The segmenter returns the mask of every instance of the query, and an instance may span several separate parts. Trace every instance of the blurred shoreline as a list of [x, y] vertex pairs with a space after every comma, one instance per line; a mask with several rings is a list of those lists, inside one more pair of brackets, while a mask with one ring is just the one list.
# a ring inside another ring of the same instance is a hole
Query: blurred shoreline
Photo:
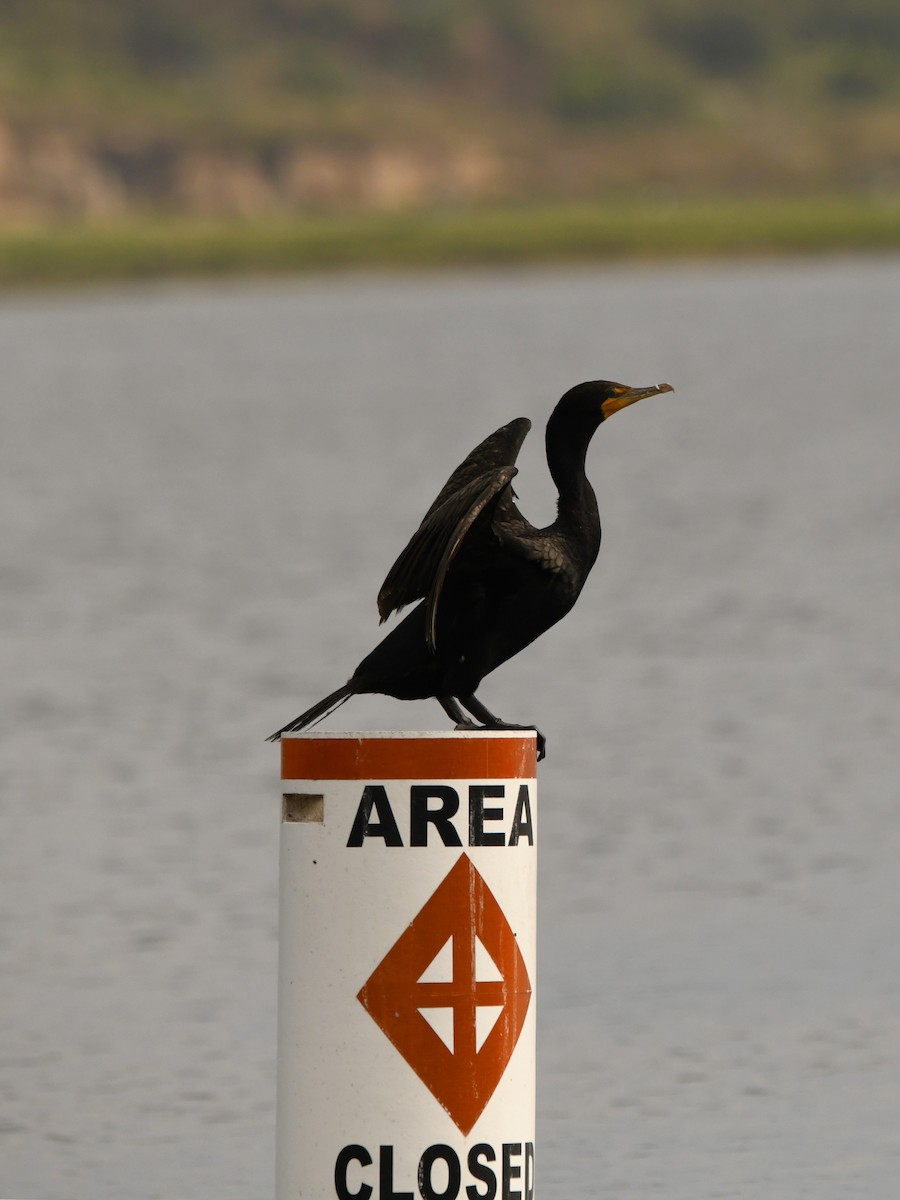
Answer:
[[720, 0], [558, 0], [475, 0], [467, 5], [368, 0], [91, 0], [61, 7], [56, 0], [18, 0], [0, 7], [0, 288], [150, 278], [288, 274], [344, 268], [387, 269], [889, 251], [900, 247], [900, 9], [894, 0], [812, 4], [807, 0], [722, 5]]
[[151, 216], [98, 223], [81, 221], [0, 225], [0, 288], [160, 278], [291, 274], [355, 268], [404, 269], [573, 262], [678, 260], [729, 257], [888, 252], [900, 249], [900, 199], [835, 195], [797, 198], [648, 202], [434, 210], [396, 214], [343, 215], [241, 220]]

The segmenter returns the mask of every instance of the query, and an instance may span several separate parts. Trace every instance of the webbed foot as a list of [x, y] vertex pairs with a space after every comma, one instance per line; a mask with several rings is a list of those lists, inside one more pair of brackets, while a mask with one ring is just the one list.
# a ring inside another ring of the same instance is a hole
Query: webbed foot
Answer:
[[[459, 701], [453, 697], [438, 697], [439, 702], [446, 712], [455, 723], [455, 730], [487, 729], [534, 732], [537, 740], [537, 760], [541, 761], [546, 756], [546, 738], [536, 726], [516, 724], [505, 722], [492, 713], [474, 696], [459, 697]], [[477, 720], [472, 720], [461, 710], [460, 701], [472, 713]]]
[[535, 733], [537, 741], [537, 760], [540, 761], [544, 759], [546, 755], [546, 739], [542, 732], [534, 725], [529, 725], [515, 724], [499, 721], [496, 723], [484, 726], [485, 728]]

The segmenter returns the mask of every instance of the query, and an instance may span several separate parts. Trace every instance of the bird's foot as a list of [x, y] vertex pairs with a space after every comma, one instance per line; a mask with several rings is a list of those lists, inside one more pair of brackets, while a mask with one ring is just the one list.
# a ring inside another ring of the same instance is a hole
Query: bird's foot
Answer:
[[456, 723], [454, 727], [456, 731], [487, 730], [504, 730], [528, 732], [534, 732], [537, 739], [537, 760], [541, 761], [546, 755], [546, 740], [541, 731], [534, 726], [502, 723], [494, 724], [480, 724], [470, 719], [464, 718]]
[[455, 723], [455, 729], [459, 731], [480, 729], [522, 731], [534, 732], [537, 740], [537, 760], [543, 760], [546, 752], [546, 738], [536, 726], [515, 724], [505, 722], [490, 711], [473, 695], [468, 695], [459, 699], [476, 720], [466, 715], [455, 697], [451, 696], [438, 697], [439, 702], [446, 712]]
[[546, 757], [546, 739], [540, 730], [535, 727], [534, 729], [537, 739], [537, 760], [540, 761]]
[[535, 726], [531, 725], [515, 725], [505, 723], [497, 727], [500, 728], [514, 730], [520, 730], [524, 732], [534, 732], [537, 740], [537, 760], [540, 761], [544, 759], [546, 755], [546, 739], [542, 732]]
[[528, 725], [516, 724], [499, 721], [498, 722], [484, 725], [480, 728], [527, 732], [532, 732], [536, 735], [537, 743], [537, 760], [540, 761], [546, 756], [546, 739], [542, 732], [534, 725]]

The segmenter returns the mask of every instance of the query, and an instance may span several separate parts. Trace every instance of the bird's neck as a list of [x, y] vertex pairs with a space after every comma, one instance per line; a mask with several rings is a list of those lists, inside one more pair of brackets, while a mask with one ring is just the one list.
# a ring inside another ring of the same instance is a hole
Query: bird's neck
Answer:
[[566, 431], [567, 436], [556, 431], [552, 422], [548, 425], [546, 443], [548, 467], [558, 493], [558, 505], [557, 528], [584, 538], [589, 537], [599, 545], [600, 530], [599, 513], [596, 497], [585, 470], [587, 449], [594, 429]]

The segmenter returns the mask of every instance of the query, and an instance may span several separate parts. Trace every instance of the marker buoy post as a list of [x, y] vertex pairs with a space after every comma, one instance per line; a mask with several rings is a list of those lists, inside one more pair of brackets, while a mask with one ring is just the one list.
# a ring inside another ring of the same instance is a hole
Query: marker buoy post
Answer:
[[536, 872], [536, 736], [528, 730], [427, 733], [300, 734], [282, 738], [283, 803], [280, 847], [277, 1143], [276, 1200], [534, 1200]]

